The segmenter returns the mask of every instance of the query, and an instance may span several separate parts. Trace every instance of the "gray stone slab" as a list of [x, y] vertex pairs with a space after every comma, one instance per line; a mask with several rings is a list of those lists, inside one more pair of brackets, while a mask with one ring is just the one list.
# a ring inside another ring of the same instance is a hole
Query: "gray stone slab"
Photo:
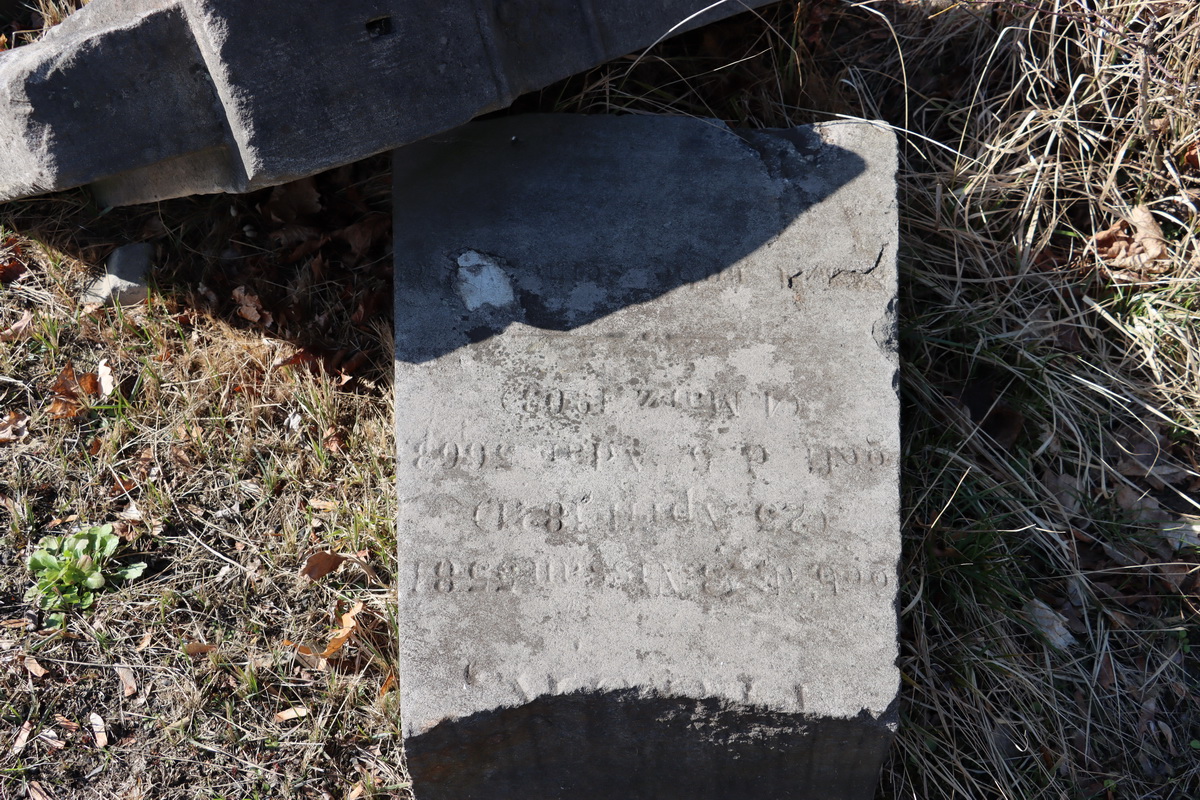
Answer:
[[897, 233], [894, 135], [879, 125], [843, 123], [736, 134], [717, 121], [682, 118], [535, 116], [478, 122], [397, 151], [395, 158], [396, 343], [402, 710], [408, 761], [418, 798], [871, 798], [894, 726], [898, 533], [898, 410], [894, 325]]
[[114, 305], [132, 305], [145, 301], [148, 296], [147, 274], [153, 265], [155, 250], [153, 243], [135, 243], [120, 247], [113, 251], [106, 260], [105, 273], [90, 284], [80, 300], [84, 304]]
[[740, 0], [713, 6], [706, 0], [343, 0], [337, 3], [308, 0], [94, 0], [37, 42], [0, 54], [0, 201], [88, 184], [105, 204], [119, 205], [201, 193], [244, 192], [292, 180], [406, 144], [509, 104], [519, 95], [650, 44], [663, 37], [764, 4], [768, 0]]

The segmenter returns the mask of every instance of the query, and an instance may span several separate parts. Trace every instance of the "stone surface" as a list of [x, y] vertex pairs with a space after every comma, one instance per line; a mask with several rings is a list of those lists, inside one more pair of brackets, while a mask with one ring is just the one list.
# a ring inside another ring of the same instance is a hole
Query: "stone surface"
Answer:
[[481, 113], [505, 107], [518, 96], [649, 44], [663, 37], [763, 4], [766, 0], [712, 4], [703, 0], [347, 0], [334, 3], [315, 0], [94, 0], [35, 43], [0, 54], [0, 201], [91, 183], [105, 204], [120, 205], [200, 193], [243, 192], [281, 183], [385, 151], [460, 124]]
[[91, 284], [82, 297], [82, 304], [110, 305], [114, 304], [131, 305], [145, 301], [149, 295], [145, 276], [153, 265], [155, 249], [152, 243], [137, 243], [119, 247], [111, 253], [106, 262], [106, 273]]
[[871, 798], [894, 725], [898, 532], [898, 410], [894, 327], [896, 222], [894, 136], [883, 127], [847, 123], [735, 134], [719, 122], [684, 118], [532, 116], [478, 122], [395, 153], [396, 345], [402, 708], [409, 766], [418, 798]]

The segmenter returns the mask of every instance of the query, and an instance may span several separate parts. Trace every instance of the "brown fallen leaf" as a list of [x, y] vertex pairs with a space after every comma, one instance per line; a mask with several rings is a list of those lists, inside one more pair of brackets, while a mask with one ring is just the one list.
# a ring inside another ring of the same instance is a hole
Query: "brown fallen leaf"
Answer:
[[108, 745], [108, 739], [105, 720], [98, 714], [93, 712], [88, 715], [89, 725], [94, 737], [95, 741], [97, 747], [102, 749]]
[[307, 577], [314, 581], [318, 580], [335, 570], [344, 562], [349, 562], [354, 564], [362, 570], [369, 582], [378, 585], [384, 585], [377, 573], [364, 559], [365, 551], [356, 555], [334, 553], [330, 551], [319, 551], [309, 556], [299, 573], [300, 577]]
[[306, 560], [299, 573], [300, 577], [307, 577], [314, 582], [327, 575], [336, 569], [346, 560], [346, 556], [327, 551], [318, 551], [309, 556]]
[[54, 717], [56, 723], [65, 730], [70, 733], [76, 732], [80, 729], [80, 725], [77, 723], [60, 714], [55, 714]]
[[58, 736], [55, 731], [48, 729], [43, 729], [36, 738], [54, 750], [59, 750], [66, 747], [66, 742]]
[[1102, 260], [1102, 270], [1113, 280], [1121, 282], [1139, 282], [1166, 271], [1170, 264], [1155, 264], [1167, 257], [1166, 243], [1161, 228], [1146, 205], [1139, 205], [1131, 211], [1127, 220], [1120, 220], [1109, 228], [1096, 234], [1092, 239]]
[[35, 677], [45, 677], [50, 671], [43, 667], [37, 660], [30, 656], [23, 656], [21, 659], [24, 667], [29, 673]]
[[344, 431], [336, 426], [329, 426], [325, 431], [323, 435], [323, 445], [328, 452], [335, 455], [340, 453], [344, 450], [346, 442], [346, 436]]
[[293, 647], [297, 660], [309, 668], [322, 671], [328, 669], [328, 663], [326, 659], [321, 657], [311, 648], [307, 646], [294, 643], [289, 640], [284, 639], [282, 643], [284, 646]]
[[183, 649], [186, 654], [192, 656], [196, 656], [206, 654], [214, 651], [218, 649], [216, 645], [199, 642], [189, 642], [184, 645]]
[[302, 706], [295, 706], [276, 713], [274, 717], [276, 722], [284, 722], [307, 717], [309, 713], [308, 709]]
[[17, 279], [26, 273], [28, 269], [26, 265], [12, 256], [5, 256], [0, 262], [0, 283], [7, 284]]
[[119, 679], [122, 686], [124, 696], [129, 697], [137, 694], [138, 690], [138, 685], [133, 670], [125, 666], [114, 666], [114, 669]]
[[7, 444], [19, 441], [28, 436], [28, 424], [29, 416], [23, 411], [15, 410], [9, 412], [0, 423], [0, 444]]
[[16, 755], [22, 752], [25, 748], [30, 735], [32, 734], [33, 726], [31, 720], [26, 720], [22, 725], [18, 732], [13, 744], [10, 750], [10, 754]]
[[347, 643], [357, 630], [358, 625], [356, 617], [364, 609], [364, 603], [360, 600], [348, 611], [341, 615], [342, 626], [336, 631], [325, 649], [320, 655], [327, 659], [336, 654]]
[[0, 341], [16, 341], [28, 338], [32, 335], [32, 324], [34, 317], [32, 311], [26, 309], [21, 318], [6, 329], [0, 332]]
[[266, 327], [271, 327], [274, 321], [271, 313], [265, 310], [259, 297], [251, 292], [246, 286], [237, 286], [232, 293], [232, 298], [238, 305], [237, 314], [248, 321], [262, 324]]
[[92, 395], [98, 396], [100, 389], [99, 381], [95, 373], [87, 373], [78, 375], [72, 363], [68, 361], [50, 388], [54, 398], [47, 412], [52, 419], [72, 419], [87, 412], [87, 396]]
[[38, 781], [30, 781], [28, 788], [28, 794], [29, 800], [57, 800], [57, 796]]
[[390, 671], [379, 691], [379, 696], [383, 697], [386, 693], [392, 689], [396, 681], [395, 673]]
[[152, 633], [148, 630], [135, 648], [135, 652], [142, 652], [149, 646], [152, 640]]
[[387, 240], [391, 233], [392, 227], [392, 220], [390, 215], [382, 213], [374, 213], [368, 215], [358, 222], [336, 231], [331, 235], [349, 244], [351, 251], [351, 257], [349, 261], [351, 265], [358, 263], [367, 253], [376, 242], [382, 242]]
[[332, 511], [337, 509], [340, 505], [336, 501], [322, 500], [311, 498], [307, 501], [309, 507], [319, 511]]

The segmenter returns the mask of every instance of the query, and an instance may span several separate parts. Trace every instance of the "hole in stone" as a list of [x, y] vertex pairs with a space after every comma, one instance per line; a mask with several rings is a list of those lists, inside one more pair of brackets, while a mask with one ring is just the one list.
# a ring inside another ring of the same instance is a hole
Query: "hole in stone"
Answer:
[[371, 38], [376, 38], [388, 35], [392, 33], [392, 21], [390, 16], [383, 16], [369, 20], [366, 24], [366, 30]]

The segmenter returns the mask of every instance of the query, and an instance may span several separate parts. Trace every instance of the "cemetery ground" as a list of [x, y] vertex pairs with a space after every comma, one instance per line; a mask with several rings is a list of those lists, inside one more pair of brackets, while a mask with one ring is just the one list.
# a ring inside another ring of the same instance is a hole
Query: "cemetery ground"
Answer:
[[[778, 127], [847, 116], [886, 120], [900, 136], [900, 264], [905, 554], [901, 566], [901, 728], [880, 788], [880, 798], [1185, 798], [1200, 795], [1200, 722], [1196, 617], [1200, 410], [1197, 229], [1200, 224], [1200, 10], [1192, 3], [1100, 0], [875, 4], [811, 0], [743, 15], [606, 65], [517, 102], [514, 111], [695, 114], [749, 127]], [[385, 156], [248, 196], [200, 198], [101, 211], [81, 191], [4, 205], [0, 219], [0, 797], [405, 797], [397, 697], [394, 583], [390, 190]], [[142, 574], [95, 589], [91, 608], [68, 611], [62, 628], [37, 611], [29, 560], [44, 537], [110, 524], [120, 546], [102, 572], [144, 562]], [[144, 239], [159, 249], [148, 303], [92, 308], [79, 300], [113, 246]]]

